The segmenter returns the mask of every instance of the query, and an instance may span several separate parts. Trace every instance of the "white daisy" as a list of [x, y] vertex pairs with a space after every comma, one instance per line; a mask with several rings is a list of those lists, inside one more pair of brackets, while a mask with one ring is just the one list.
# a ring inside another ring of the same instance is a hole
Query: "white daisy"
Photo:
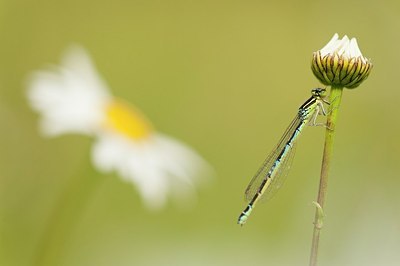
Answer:
[[79, 47], [73, 47], [66, 52], [60, 66], [48, 71], [41, 71], [34, 74], [28, 84], [28, 99], [33, 109], [40, 113], [41, 117], [40, 126], [42, 133], [47, 136], [55, 136], [68, 133], [79, 133], [94, 137], [95, 141], [92, 150], [93, 163], [98, 170], [104, 173], [115, 171], [125, 180], [134, 184], [139, 191], [146, 205], [150, 208], [159, 208], [164, 205], [168, 196], [178, 196], [192, 194], [195, 184], [199, 179], [199, 170], [209, 170], [207, 163], [194, 151], [179, 141], [154, 131], [153, 126], [141, 112], [127, 103], [112, 96], [105, 83], [99, 76], [85, 50]]
[[338, 34], [334, 34], [330, 41], [321, 49], [313, 53], [312, 65], [311, 67], [314, 74], [323, 84], [330, 86], [336, 86], [350, 88], [357, 88], [368, 76], [372, 68], [372, 62], [363, 56], [358, 46], [356, 38], [349, 39], [346, 35], [340, 40]]

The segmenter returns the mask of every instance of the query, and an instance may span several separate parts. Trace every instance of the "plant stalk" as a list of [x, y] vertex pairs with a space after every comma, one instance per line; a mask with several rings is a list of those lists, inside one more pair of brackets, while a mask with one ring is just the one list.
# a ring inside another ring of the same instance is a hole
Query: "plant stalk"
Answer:
[[343, 87], [338, 87], [332, 86], [330, 92], [329, 99], [330, 105], [327, 120], [325, 138], [325, 142], [322, 163], [318, 196], [317, 199], [317, 208], [314, 221], [314, 225], [310, 261], [310, 266], [316, 266], [317, 262], [320, 234], [323, 224], [323, 213], [325, 201], [327, 193], [328, 176], [330, 167], [333, 150], [335, 131], [339, 108], [342, 96]]
[[64, 190], [61, 194], [53, 209], [43, 233], [42, 237], [39, 242], [37, 248], [33, 263], [32, 264], [36, 266], [53, 265], [57, 265], [61, 263], [65, 254], [65, 250], [70, 242], [71, 236], [82, 215], [96, 188], [99, 183], [97, 176], [93, 176], [92, 168], [89, 167], [86, 161], [83, 165], [83, 172], [71, 177]]

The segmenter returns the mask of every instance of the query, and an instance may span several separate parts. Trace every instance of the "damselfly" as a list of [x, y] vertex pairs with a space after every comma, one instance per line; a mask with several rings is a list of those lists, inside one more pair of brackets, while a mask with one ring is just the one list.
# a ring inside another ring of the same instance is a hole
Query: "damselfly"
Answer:
[[286, 130], [275, 149], [271, 152], [250, 182], [245, 191], [245, 197], [248, 203], [247, 207], [243, 210], [238, 219], [238, 224], [242, 225], [245, 224], [254, 207], [261, 198], [270, 199], [283, 183], [291, 164], [293, 157], [296, 143], [299, 136], [307, 123], [314, 125], [316, 125], [316, 119], [319, 114], [327, 115], [324, 109], [323, 103], [328, 103], [324, 98], [326, 90], [321, 88], [312, 89], [312, 96], [302, 105], [300, 107], [296, 116]]

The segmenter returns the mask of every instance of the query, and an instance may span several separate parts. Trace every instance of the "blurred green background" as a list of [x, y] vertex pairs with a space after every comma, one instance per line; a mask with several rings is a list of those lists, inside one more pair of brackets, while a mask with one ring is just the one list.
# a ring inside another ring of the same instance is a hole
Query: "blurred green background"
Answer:
[[[0, 139], [1, 235], [0, 266], [45, 265], [308, 265], [314, 212], [311, 202], [316, 199], [324, 135], [323, 128], [307, 128], [299, 143], [295, 160], [286, 184], [271, 201], [257, 207], [247, 225], [241, 228], [236, 223], [238, 215], [245, 206], [243, 191], [264, 158], [274, 146], [302, 102], [309, 97], [311, 88], [319, 86], [310, 69], [311, 53], [323, 47], [335, 32], [357, 38], [361, 51], [375, 64], [370, 76], [358, 89], [345, 91], [340, 112], [326, 210], [327, 215], [321, 241], [319, 265], [400, 265], [399, 160], [399, 78], [400, 5], [397, 1], [147, 1], [35, 1], [0, 1]], [[25, 96], [26, 77], [33, 71], [58, 62], [64, 49], [75, 42], [88, 49], [98, 69], [114, 93], [141, 108], [159, 131], [178, 138], [195, 148], [216, 169], [216, 180], [199, 191], [197, 204], [192, 209], [182, 210], [172, 203], [159, 212], [150, 212], [144, 208], [136, 190], [115, 175], [102, 175], [92, 168], [90, 161], [91, 139], [76, 134], [45, 140], [38, 133], [38, 117], [28, 106]], [[68, 201], [61, 201], [62, 195], [69, 195]]]

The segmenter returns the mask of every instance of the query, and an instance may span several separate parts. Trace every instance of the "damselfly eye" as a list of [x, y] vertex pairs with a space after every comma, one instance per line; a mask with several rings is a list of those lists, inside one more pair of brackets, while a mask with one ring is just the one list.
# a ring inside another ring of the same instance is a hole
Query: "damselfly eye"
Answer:
[[321, 96], [325, 94], [326, 90], [325, 88], [314, 88], [316, 89], [312, 89], [312, 95], [317, 96]]

